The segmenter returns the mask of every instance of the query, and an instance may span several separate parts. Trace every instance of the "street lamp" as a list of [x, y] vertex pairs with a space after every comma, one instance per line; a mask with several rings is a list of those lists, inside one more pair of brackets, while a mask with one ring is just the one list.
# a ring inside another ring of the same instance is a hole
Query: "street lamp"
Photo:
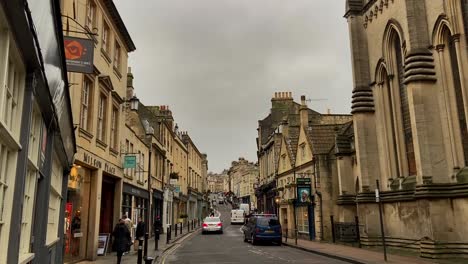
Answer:
[[[127, 102], [131, 103], [130, 104], [130, 109], [134, 111], [138, 111], [139, 101], [139, 99], [135, 96], [137, 95], [132, 95], [134, 96], [130, 98]], [[154, 129], [153, 132], [154, 134]]]
[[276, 197], [275, 198], [276, 207], [277, 211], [276, 209], [277, 213], [277, 217], [279, 218], [279, 209], [280, 197], [278, 196]]

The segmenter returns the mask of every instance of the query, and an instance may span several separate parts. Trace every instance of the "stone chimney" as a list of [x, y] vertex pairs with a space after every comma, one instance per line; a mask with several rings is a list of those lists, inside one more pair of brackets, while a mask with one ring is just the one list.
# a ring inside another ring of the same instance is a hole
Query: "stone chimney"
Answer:
[[127, 80], [127, 85], [126, 96], [127, 100], [133, 97], [134, 96], [134, 92], [133, 81], [134, 77], [131, 71], [131, 67], [128, 67]]
[[307, 128], [308, 126], [309, 121], [307, 104], [306, 103], [306, 98], [303, 94], [301, 97], [301, 103], [299, 112], [300, 114], [300, 122], [302, 127]]
[[272, 105], [272, 112], [274, 112], [277, 110], [283, 112], [287, 111], [293, 107], [294, 103], [292, 95], [292, 92], [275, 92], [273, 98], [271, 99]]

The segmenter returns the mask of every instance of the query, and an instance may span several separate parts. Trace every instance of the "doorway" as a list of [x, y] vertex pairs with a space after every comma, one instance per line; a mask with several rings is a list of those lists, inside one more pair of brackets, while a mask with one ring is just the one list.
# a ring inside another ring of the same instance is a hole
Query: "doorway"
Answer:
[[104, 176], [103, 177], [101, 193], [101, 205], [100, 218], [99, 233], [112, 233], [113, 227], [114, 203], [115, 185], [115, 181], [111, 178]]

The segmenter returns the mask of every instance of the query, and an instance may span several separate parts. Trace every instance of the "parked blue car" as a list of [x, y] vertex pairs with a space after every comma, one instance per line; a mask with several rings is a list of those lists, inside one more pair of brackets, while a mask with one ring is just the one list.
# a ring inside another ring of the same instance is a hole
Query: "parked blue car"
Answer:
[[282, 231], [281, 226], [278, 219], [276, 215], [268, 214], [253, 214], [243, 228], [244, 236], [244, 243], [249, 241], [254, 245], [258, 244], [258, 242], [263, 241], [274, 242], [281, 245], [282, 241]]

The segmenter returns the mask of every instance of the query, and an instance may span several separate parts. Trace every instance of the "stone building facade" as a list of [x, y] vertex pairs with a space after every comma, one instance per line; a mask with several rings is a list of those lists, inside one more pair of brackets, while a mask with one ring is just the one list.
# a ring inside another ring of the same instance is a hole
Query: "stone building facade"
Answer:
[[467, 117], [468, 111], [468, 77], [466, 73], [468, 65], [467, 33], [468, 25], [468, 2], [464, 0], [407, 0], [403, 1], [383, 0], [347, 0], [345, 16], [349, 24], [354, 80], [352, 108], [357, 169], [351, 179], [341, 183], [342, 190], [347, 190], [348, 198], [354, 197], [359, 218], [362, 224], [361, 235], [363, 245], [380, 245], [379, 215], [373, 192], [376, 187], [376, 180], [380, 181], [386, 239], [389, 245], [417, 250], [421, 256], [435, 258], [457, 255], [465, 257], [468, 252], [468, 229], [465, 224], [468, 195], [467, 173], [468, 147]]
[[63, 248], [66, 247], [64, 229], [66, 225], [64, 210], [67, 192], [67, 184], [70, 172], [74, 170], [73, 161], [76, 150], [68, 82], [59, 1], [0, 1], [0, 172], [0, 263], [63, 263]]

